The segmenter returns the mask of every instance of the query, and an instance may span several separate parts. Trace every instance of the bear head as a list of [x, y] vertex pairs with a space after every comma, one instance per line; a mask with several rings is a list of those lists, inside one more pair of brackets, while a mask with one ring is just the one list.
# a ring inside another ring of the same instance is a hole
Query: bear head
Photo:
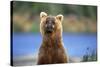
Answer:
[[40, 26], [40, 31], [42, 35], [49, 35], [50, 33], [50, 35], [58, 33], [61, 35], [62, 33], [62, 27], [63, 15], [60, 14], [56, 16], [48, 16], [47, 13], [43, 12], [41, 12], [40, 15], [40, 21], [41, 19]]

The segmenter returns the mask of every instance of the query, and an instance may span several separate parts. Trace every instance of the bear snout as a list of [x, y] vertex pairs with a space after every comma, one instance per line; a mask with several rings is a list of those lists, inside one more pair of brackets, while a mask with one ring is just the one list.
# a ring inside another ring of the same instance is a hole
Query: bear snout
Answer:
[[47, 33], [52, 33], [54, 29], [54, 25], [50, 23], [48, 24], [46, 24], [45, 27]]

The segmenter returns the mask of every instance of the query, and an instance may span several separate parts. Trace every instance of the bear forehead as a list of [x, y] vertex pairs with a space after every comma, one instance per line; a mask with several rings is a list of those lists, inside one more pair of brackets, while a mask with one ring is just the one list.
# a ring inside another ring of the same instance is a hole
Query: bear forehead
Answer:
[[53, 16], [48, 16], [46, 19], [46, 21], [55, 21], [55, 17]]

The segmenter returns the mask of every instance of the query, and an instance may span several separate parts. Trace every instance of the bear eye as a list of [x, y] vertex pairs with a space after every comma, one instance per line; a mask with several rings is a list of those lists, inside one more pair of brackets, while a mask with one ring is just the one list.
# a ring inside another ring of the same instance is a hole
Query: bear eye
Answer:
[[48, 22], [49, 21], [46, 21], [46, 25]]
[[56, 24], [54, 23], [56, 22], [52, 21], [53, 24]]

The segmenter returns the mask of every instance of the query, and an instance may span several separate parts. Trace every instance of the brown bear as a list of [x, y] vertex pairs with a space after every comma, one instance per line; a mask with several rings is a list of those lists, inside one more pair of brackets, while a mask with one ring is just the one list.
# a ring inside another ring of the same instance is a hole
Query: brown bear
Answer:
[[62, 14], [55, 16], [57, 17], [53, 16], [48, 16], [47, 13], [43, 12], [41, 12], [40, 15], [41, 22], [40, 25], [40, 31], [42, 35], [42, 36], [43, 37], [42, 44], [39, 49], [38, 60], [37, 64], [39, 65], [44, 64], [50, 64], [63, 63], [67, 63], [68, 61], [68, 59], [65, 51], [63, 46], [62, 37], [62, 27], [63, 15], [60, 15]]

